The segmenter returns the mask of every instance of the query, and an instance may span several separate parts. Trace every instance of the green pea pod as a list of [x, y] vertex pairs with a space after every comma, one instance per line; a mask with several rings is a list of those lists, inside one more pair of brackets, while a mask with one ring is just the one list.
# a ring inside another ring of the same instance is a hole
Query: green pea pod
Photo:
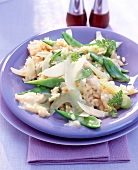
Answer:
[[99, 56], [94, 53], [90, 52], [90, 57], [95, 61], [102, 65], [103, 65], [103, 58]]
[[73, 47], [81, 47], [84, 45], [82, 44], [73, 38], [68, 34], [66, 32], [62, 32], [62, 35], [64, 39], [67, 43], [67, 44], [72, 46]]
[[62, 78], [46, 78], [48, 79], [36, 80], [31, 81], [27, 82], [24, 83], [28, 84], [33, 84], [37, 85], [44, 86], [51, 88], [53, 88], [60, 85], [62, 81], [63, 82], [66, 81]]
[[92, 73], [93, 72], [92, 69], [88, 68], [83, 68], [85, 69], [82, 69], [78, 77], [75, 81], [79, 81], [90, 76]]
[[[90, 52], [90, 56], [93, 60], [102, 65], [103, 65], [103, 57], [99, 56], [94, 53]], [[121, 68], [121, 72], [124, 73], [128, 73], [129, 71], [123, 68]]]
[[26, 93], [31, 92], [43, 94], [50, 94], [51, 93], [51, 89], [48, 88], [43, 86], [41, 86], [34, 88], [20, 93], [17, 94], [22, 95]]
[[100, 126], [101, 120], [100, 120], [93, 116], [83, 117], [79, 116], [79, 114], [66, 112], [64, 111], [58, 110], [56, 109], [55, 111], [62, 116], [69, 120], [72, 120], [72, 116], [73, 118], [74, 116], [75, 120], [79, 120], [80, 124], [89, 128], [100, 128]]
[[116, 65], [109, 59], [105, 58], [103, 58], [103, 62], [104, 66], [105, 67], [107, 71], [110, 75], [112, 77], [116, 80], [120, 82], [129, 82], [130, 79], [120, 71]]
[[51, 41], [43, 40], [44, 43], [48, 44], [48, 45], [53, 47], [56, 43], [56, 41]]
[[93, 46], [97, 44], [95, 43], [91, 43], [93, 44], [85, 44], [85, 46]]

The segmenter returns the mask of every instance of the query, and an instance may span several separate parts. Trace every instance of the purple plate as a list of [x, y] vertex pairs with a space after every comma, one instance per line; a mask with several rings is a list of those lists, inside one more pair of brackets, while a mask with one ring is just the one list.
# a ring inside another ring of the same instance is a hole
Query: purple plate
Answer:
[[[51, 31], [47, 33], [41, 34], [29, 39], [22, 44], [17, 47], [6, 59], [2, 67], [1, 72], [1, 89], [3, 98], [6, 104], [11, 111], [21, 120], [28, 125], [42, 132], [52, 135], [68, 138], [95, 138], [115, 133], [124, 129], [128, 127], [136, 122], [138, 118], [137, 114], [138, 104], [138, 94], [131, 96], [132, 104], [132, 108], [125, 110], [119, 110], [119, 116], [117, 119], [107, 118], [102, 121], [101, 128], [93, 130], [82, 126], [78, 128], [74, 128], [65, 126], [64, 125], [66, 121], [65, 119], [60, 119], [61, 117], [57, 114], [55, 114], [49, 118], [42, 118], [35, 114], [22, 110], [18, 106], [18, 102], [14, 98], [15, 93], [22, 92], [32, 87], [28, 85], [25, 85], [22, 81], [21, 77], [14, 74], [10, 71], [11, 66], [18, 69], [23, 66], [26, 59], [28, 55], [27, 48], [28, 42], [37, 39], [42, 39], [45, 37], [49, 37], [53, 40], [56, 40], [57, 38], [61, 38], [61, 33], [69, 28], [62, 29]], [[101, 29], [96, 28], [84, 27], [72, 27], [73, 34], [76, 39], [82, 43], [88, 43], [95, 38], [95, 31], [101, 31], [104, 37], [112, 39], [123, 42], [121, 46], [118, 50], [118, 54], [125, 57], [127, 62], [129, 63], [125, 68], [129, 70], [130, 72], [129, 76], [132, 77], [133, 85], [138, 88], [138, 81], [137, 76], [138, 72], [136, 58], [137, 60], [138, 49], [138, 45], [134, 42], [127, 38], [116, 33]]]
[[[16, 117], [9, 109], [5, 103], [1, 95], [1, 91], [0, 94], [0, 99], [1, 103], [0, 112], [7, 121], [13, 126], [22, 132], [30, 136], [40, 140], [52, 143], [66, 145], [85, 145], [96, 144], [112, 140], [122, 136], [130, 132], [138, 127], [138, 121], [132, 125], [128, 127], [123, 130], [118, 132], [111, 135], [108, 135], [104, 137], [102, 137], [91, 139], [83, 139], [85, 140], [79, 139], [72, 139], [56, 137], [39, 131], [29, 126]], [[0, 64], [0, 71], [3, 63], [5, 59], [3, 59], [3, 60]]]
[[134, 123], [134, 124], [124, 129], [123, 130], [113, 134], [107, 136], [91, 139], [72, 139], [57, 137], [50, 135], [47, 134], [39, 131], [29, 126], [16, 117], [9, 109], [2, 98], [1, 94], [0, 93], [1, 106], [0, 111], [4, 118], [13, 126], [20, 131], [30, 136], [43, 141], [56, 144], [69, 145], [77, 145], [75, 146], [82, 145], [86, 145], [97, 144], [108, 141], [115, 139], [127, 134], [132, 131], [138, 127], [138, 121]]

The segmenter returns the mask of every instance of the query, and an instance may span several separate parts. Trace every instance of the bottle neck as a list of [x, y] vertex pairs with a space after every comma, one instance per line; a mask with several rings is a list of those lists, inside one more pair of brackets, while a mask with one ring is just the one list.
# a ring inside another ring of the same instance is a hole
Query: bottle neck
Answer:
[[69, 12], [71, 14], [79, 15], [83, 14], [85, 10], [84, 7], [84, 1], [82, 0], [70, 0], [69, 9], [68, 13]]
[[95, 14], [105, 14], [109, 11], [108, 4], [108, 0], [95, 0], [95, 2], [92, 10], [93, 10]]

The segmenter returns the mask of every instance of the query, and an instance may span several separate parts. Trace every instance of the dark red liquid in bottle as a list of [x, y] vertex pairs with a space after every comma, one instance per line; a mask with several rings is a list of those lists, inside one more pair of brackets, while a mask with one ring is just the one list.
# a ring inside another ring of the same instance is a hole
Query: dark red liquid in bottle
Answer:
[[109, 12], [108, 12], [105, 14], [95, 14], [93, 10], [92, 10], [90, 15], [89, 22], [90, 26], [94, 27], [105, 28], [109, 25]]
[[87, 20], [87, 16], [85, 10], [83, 14], [77, 14], [79, 15], [75, 14], [72, 14], [68, 12], [66, 18], [67, 27], [68, 26], [86, 26]]

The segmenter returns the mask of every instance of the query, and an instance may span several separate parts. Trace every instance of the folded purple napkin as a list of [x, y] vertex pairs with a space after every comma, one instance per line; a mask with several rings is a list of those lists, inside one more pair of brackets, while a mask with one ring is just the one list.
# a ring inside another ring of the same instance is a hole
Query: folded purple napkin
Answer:
[[101, 143], [101, 144], [82, 146], [69, 146], [54, 144], [49, 143], [30, 137], [29, 136], [28, 155], [27, 161], [28, 163], [41, 164], [67, 164], [88, 163], [97, 163], [122, 162], [129, 161], [130, 159], [128, 148], [127, 140], [127, 136], [124, 136], [117, 139], [107, 142]]

